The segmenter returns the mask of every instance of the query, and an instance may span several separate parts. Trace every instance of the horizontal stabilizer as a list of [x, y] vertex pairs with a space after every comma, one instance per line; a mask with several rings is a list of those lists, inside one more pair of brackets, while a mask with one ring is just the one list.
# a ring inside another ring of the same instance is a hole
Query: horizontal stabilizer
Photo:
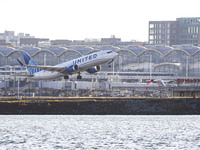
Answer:
[[24, 65], [18, 58], [17, 60], [21, 66], [25, 66]]

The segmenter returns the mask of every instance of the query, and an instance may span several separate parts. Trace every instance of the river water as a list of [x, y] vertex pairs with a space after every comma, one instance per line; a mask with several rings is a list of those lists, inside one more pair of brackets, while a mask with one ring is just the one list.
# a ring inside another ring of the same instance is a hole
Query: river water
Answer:
[[159, 149], [161, 150], [166, 149], [184, 149], [186, 150], [191, 149], [200, 149], [200, 116], [125, 116], [117, 116], [113, 115], [103, 116], [93, 115], [89, 116], [85, 115], [81, 116], [82, 115], [0, 115], [0, 150], [10, 150], [17, 149], [15, 150], [50, 149], [72, 149], [70, 150], [79, 149], [109, 149], [113, 150], [120, 149]]

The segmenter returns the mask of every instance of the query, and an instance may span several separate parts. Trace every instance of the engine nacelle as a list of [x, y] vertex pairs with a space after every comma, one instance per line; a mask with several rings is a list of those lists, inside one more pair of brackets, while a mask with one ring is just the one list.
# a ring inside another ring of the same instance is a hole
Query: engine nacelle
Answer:
[[89, 72], [88, 73], [92, 74], [97, 72], [100, 71], [101, 67], [100, 66], [96, 66], [91, 68], [85, 71]]
[[74, 64], [76, 65], [72, 65], [66, 68], [65, 70], [67, 74], [70, 74], [74, 72], [78, 71], [79, 68], [78, 65]]

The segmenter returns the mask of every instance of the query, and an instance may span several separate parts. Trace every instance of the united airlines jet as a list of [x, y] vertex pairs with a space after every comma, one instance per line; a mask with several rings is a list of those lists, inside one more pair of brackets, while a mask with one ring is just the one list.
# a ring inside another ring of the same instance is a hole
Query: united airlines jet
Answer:
[[69, 75], [75, 74], [78, 73], [77, 79], [82, 79], [82, 77], [80, 74], [81, 72], [86, 71], [91, 74], [96, 72], [100, 71], [100, 65], [106, 63], [110, 64], [113, 60], [114, 62], [115, 57], [119, 54], [111, 50], [103, 50], [105, 51], [95, 52], [85, 56], [80, 57], [76, 59], [66, 62], [53, 66], [43, 66], [39, 65], [26, 53], [24, 53], [22, 54], [25, 62], [25, 65], [20, 61], [17, 59], [20, 64], [21, 65], [27, 67], [29, 74], [30, 75], [24, 75], [27, 77], [34, 80], [49, 80], [61, 77], [64, 77], [64, 79], [69, 79]]

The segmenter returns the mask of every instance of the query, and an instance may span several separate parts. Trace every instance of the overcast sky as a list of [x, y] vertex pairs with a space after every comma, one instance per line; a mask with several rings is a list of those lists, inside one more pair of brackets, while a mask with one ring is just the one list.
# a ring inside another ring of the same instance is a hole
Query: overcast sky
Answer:
[[58, 39], [81, 40], [88, 38], [95, 38], [110, 37], [111, 35], [115, 35], [125, 41], [133, 40], [148, 41], [148, 21], [175, 20], [180, 17], [200, 17], [200, 0], [134, 0], [0, 0], [0, 32], [7, 30], [15, 31], [16, 35], [20, 32], [27, 33], [39, 38], [50, 38], [51, 40]]

